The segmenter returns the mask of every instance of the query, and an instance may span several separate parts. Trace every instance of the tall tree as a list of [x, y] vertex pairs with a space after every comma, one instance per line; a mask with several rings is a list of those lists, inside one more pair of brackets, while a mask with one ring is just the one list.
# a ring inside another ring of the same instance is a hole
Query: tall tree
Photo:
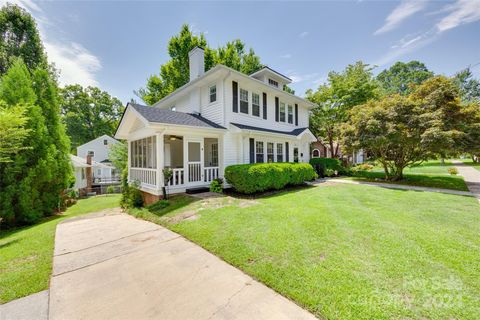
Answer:
[[41, 108], [35, 104], [36, 98], [29, 71], [21, 60], [17, 59], [2, 78], [0, 84], [0, 99], [6, 101], [9, 107], [24, 105], [29, 118], [25, 127], [29, 132], [24, 144], [28, 149], [15, 155], [12, 162], [0, 164], [0, 206], [0, 213], [7, 224], [33, 223], [47, 212], [52, 213], [55, 207], [47, 207], [43, 201], [44, 197], [43, 188], [54, 172], [49, 170], [54, 161], [48, 151], [48, 132]]
[[310, 128], [314, 134], [329, 145], [332, 157], [338, 157], [339, 151], [340, 127], [349, 117], [348, 111], [355, 106], [366, 103], [366, 102], [379, 96], [379, 86], [372, 73], [372, 69], [369, 65], [360, 61], [352, 65], [348, 65], [342, 72], [337, 72], [333, 71], [329, 73], [327, 82], [319, 87], [316, 92], [309, 90], [306, 92], [307, 99], [319, 105], [313, 109], [310, 118]]
[[388, 69], [384, 70], [378, 74], [377, 78], [386, 94], [398, 93], [403, 95], [407, 95], [413, 91], [415, 86], [434, 76], [434, 73], [429, 70], [424, 64], [418, 61], [411, 61], [407, 63], [401, 62], [397, 62]]
[[209, 47], [203, 33], [197, 36], [192, 32], [187, 24], [184, 24], [179, 34], [171, 38], [168, 45], [168, 52], [171, 59], [160, 67], [160, 73], [149, 77], [145, 88], [139, 89], [136, 93], [142, 100], [151, 105], [155, 103], [167, 95], [189, 82], [189, 59], [188, 54], [196, 46], [202, 47], [205, 51], [205, 71], [207, 71], [217, 64], [223, 64], [236, 70], [248, 74], [258, 71], [262, 66], [259, 58], [252, 49], [246, 50], [245, 45], [242, 41], [238, 40], [228, 42], [225, 46], [214, 49]]
[[386, 178], [392, 180], [403, 180], [403, 171], [405, 167], [438, 155], [444, 156], [462, 150], [462, 143], [466, 136], [466, 121], [468, 117], [460, 101], [458, 90], [450, 80], [444, 77], [438, 76], [427, 80], [415, 89], [413, 93], [408, 96], [397, 94], [387, 96], [380, 100], [373, 100], [363, 105], [357, 106], [350, 111], [350, 119], [342, 127], [343, 145], [350, 151], [364, 149], [375, 159], [383, 165]]
[[79, 85], [69, 85], [61, 90], [62, 99], [61, 104], [63, 117], [66, 125], [66, 131], [71, 140], [72, 148], [74, 148], [100, 136], [104, 134], [113, 136], [124, 108], [120, 100], [112, 96], [96, 87], [90, 87], [84, 88]]
[[453, 78], [454, 83], [457, 85], [460, 90], [460, 94], [463, 101], [468, 103], [469, 102], [480, 102], [480, 82], [478, 79], [474, 79], [470, 67], [455, 74]]
[[9, 108], [4, 101], [0, 101], [0, 162], [11, 162], [13, 156], [22, 150], [27, 149], [23, 144], [26, 137], [27, 137], [30, 130], [24, 127], [29, 119], [25, 114], [26, 109], [23, 106], [19, 105]]
[[109, 155], [108, 157], [115, 167], [119, 169], [121, 173], [122, 172], [127, 168], [128, 154], [128, 149], [127, 142], [125, 141], [121, 141], [118, 143], [112, 144], [110, 147], [109, 151]]
[[23, 9], [17, 5], [7, 4], [0, 9], [0, 75], [4, 75], [13, 62], [12, 57], [21, 57], [29, 70], [33, 70], [37, 68], [48, 68], [47, 60], [35, 21], [32, 16]]

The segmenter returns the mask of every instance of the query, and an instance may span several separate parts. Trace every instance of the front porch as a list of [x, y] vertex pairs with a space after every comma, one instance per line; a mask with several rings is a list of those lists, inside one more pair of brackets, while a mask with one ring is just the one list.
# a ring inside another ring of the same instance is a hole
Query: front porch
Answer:
[[172, 177], [167, 183], [168, 193], [177, 193], [186, 192], [188, 188], [208, 187], [213, 179], [223, 176], [223, 172], [220, 165], [221, 157], [219, 153], [219, 135], [212, 135], [208, 136], [166, 134], [162, 133], [129, 142], [129, 182], [137, 182], [141, 190], [154, 195], [162, 195], [162, 188], [165, 184], [163, 170], [167, 168], [172, 171]]

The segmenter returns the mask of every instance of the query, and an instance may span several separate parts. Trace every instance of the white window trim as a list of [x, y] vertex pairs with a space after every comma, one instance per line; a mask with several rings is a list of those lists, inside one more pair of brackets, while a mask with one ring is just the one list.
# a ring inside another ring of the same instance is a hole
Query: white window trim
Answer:
[[[218, 92], [216, 83], [209, 85], [208, 88], [208, 99], [209, 103], [207, 104], [213, 104], [218, 102]], [[211, 101], [211, 88], [212, 88], [215, 87], [215, 101]]]

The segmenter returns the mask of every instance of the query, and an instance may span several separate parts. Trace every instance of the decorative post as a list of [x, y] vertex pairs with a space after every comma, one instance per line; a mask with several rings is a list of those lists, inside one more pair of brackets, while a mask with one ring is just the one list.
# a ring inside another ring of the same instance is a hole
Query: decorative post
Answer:
[[157, 133], [156, 136], [156, 172], [157, 190], [160, 191], [164, 185], [162, 172], [164, 165], [164, 134], [163, 132], [161, 133]]

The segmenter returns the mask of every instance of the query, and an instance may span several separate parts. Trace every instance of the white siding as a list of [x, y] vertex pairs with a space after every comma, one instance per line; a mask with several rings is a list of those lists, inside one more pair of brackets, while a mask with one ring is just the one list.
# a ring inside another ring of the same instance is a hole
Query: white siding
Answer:
[[[309, 120], [308, 117], [308, 111], [306, 103], [300, 103], [288, 95], [274, 90], [265, 90], [266, 88], [260, 87], [258, 83], [246, 80], [242, 78], [228, 77], [225, 84], [225, 101], [226, 123], [238, 123], [258, 127], [271, 129], [281, 131], [291, 131], [297, 128], [301, 128], [308, 127]], [[235, 114], [232, 110], [232, 81], [236, 81], [238, 84], [239, 92], [241, 88], [249, 91], [249, 115], [240, 112], [240, 102], [238, 106], [239, 112]], [[293, 124], [289, 124], [287, 118], [289, 112], [286, 112], [286, 122], [275, 122], [275, 97], [279, 97], [279, 101], [284, 102], [287, 106], [292, 104], [294, 116]], [[258, 117], [252, 115], [252, 92], [256, 93], [260, 95], [260, 116]], [[263, 92], [267, 93], [267, 120], [263, 119]], [[298, 126], [295, 125], [295, 103], [298, 104]]]
[[240, 142], [241, 136], [237, 134], [233, 134], [227, 131], [224, 136], [223, 145], [223, 154], [224, 166], [227, 167], [227, 166], [241, 163], [241, 155], [242, 151], [241, 148], [242, 146]]
[[[224, 126], [224, 118], [223, 95], [223, 81], [216, 81], [218, 82], [213, 82], [206, 86], [201, 89], [201, 115], [207, 119], [216, 123], [220, 125]], [[212, 85], [216, 85], [217, 97], [216, 102], [210, 103], [209, 97], [210, 98], [209, 90]]]

